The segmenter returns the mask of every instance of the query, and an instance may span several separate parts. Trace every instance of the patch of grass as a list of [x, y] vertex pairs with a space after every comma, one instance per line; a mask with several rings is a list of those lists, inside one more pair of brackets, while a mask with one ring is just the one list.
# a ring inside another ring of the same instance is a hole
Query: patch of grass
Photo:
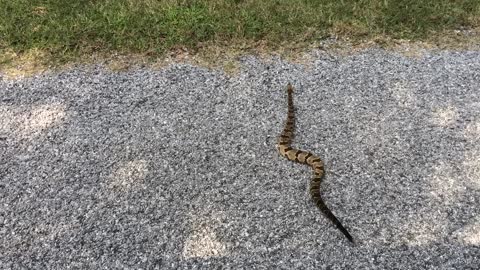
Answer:
[[380, 36], [392, 39], [426, 40], [442, 32], [454, 29], [476, 28], [480, 27], [480, 0], [474, 0], [306, 0], [95, 0], [0, 0], [0, 53], [10, 52], [14, 55], [27, 54], [31, 51], [42, 51], [46, 62], [54, 60], [61, 62], [97, 53], [102, 54], [142, 54], [158, 56], [177, 48], [184, 48], [195, 51], [207, 44], [226, 46], [237, 44], [255, 44], [259, 42], [264, 46], [271, 49], [288, 44], [308, 44], [328, 36], [333, 35], [343, 38], [368, 40]]

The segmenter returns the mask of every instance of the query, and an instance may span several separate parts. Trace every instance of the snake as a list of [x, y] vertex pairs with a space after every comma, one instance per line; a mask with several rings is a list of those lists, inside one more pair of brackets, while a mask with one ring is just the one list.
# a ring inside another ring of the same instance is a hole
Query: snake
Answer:
[[354, 243], [353, 238], [348, 231], [328, 208], [321, 196], [320, 189], [320, 185], [325, 173], [323, 160], [316, 155], [310, 152], [293, 148], [292, 144], [294, 136], [295, 124], [295, 110], [293, 100], [294, 87], [288, 82], [287, 89], [287, 97], [288, 109], [286, 122], [283, 130], [278, 137], [276, 146], [279, 153], [288, 160], [303, 164], [309, 165], [313, 170], [313, 177], [310, 181], [309, 193], [313, 201], [320, 210], [345, 236], [350, 242]]

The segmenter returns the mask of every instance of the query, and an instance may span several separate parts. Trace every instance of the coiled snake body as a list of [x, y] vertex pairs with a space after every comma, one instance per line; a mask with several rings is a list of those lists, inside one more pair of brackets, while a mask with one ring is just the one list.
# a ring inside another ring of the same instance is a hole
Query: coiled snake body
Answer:
[[320, 186], [324, 173], [324, 165], [322, 161], [319, 157], [312, 153], [305, 151], [292, 148], [291, 146], [294, 135], [295, 118], [293, 100], [293, 86], [289, 83], [287, 87], [288, 99], [288, 109], [287, 120], [284, 128], [277, 141], [277, 148], [280, 154], [289, 160], [300, 163], [310, 165], [313, 169], [314, 175], [310, 182], [310, 194], [312, 199], [325, 216], [331, 220], [350, 242], [354, 242], [352, 237], [346, 229], [342, 225], [340, 222], [328, 208], [321, 197], [320, 190]]

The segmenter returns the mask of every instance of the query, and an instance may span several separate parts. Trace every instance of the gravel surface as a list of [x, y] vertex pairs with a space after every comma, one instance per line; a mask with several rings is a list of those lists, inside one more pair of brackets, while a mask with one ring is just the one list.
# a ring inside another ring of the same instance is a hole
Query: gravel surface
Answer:
[[[68, 268], [111, 269], [407, 269], [477, 269], [480, 261], [480, 51], [431, 51], [416, 59], [378, 49], [369, 49], [350, 56], [331, 55], [322, 51], [312, 52], [310, 64], [295, 64], [278, 58], [262, 59], [248, 56], [241, 59], [241, 72], [235, 75], [184, 64], [174, 64], [160, 70], [138, 68], [123, 72], [112, 72], [100, 66], [75, 68], [57, 73], [47, 73], [26, 79], [0, 80], [0, 269], [64, 269]], [[327, 173], [322, 187], [325, 201], [354, 237], [357, 243], [353, 246], [315, 207], [307, 195], [307, 184], [312, 173], [310, 168], [287, 161], [276, 153], [275, 138], [281, 130], [286, 116], [286, 82], [294, 83], [298, 119], [295, 146], [318, 154], [325, 160]]]

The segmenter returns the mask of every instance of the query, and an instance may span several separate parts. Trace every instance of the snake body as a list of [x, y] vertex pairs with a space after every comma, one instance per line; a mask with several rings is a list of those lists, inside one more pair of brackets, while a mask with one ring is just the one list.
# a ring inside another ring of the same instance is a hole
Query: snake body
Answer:
[[324, 173], [324, 165], [321, 159], [313, 153], [306, 151], [295, 149], [291, 146], [293, 140], [294, 134], [295, 120], [293, 100], [293, 86], [289, 83], [287, 87], [288, 101], [288, 107], [287, 120], [285, 126], [278, 139], [277, 144], [277, 148], [280, 154], [289, 160], [303, 164], [306, 164], [312, 167], [314, 175], [310, 182], [310, 188], [309, 188], [312, 199], [316, 205], [326, 217], [330, 219], [336, 226], [346, 237], [350, 242], [354, 242], [352, 237], [340, 222], [328, 208], [321, 197], [320, 190], [320, 186]]

